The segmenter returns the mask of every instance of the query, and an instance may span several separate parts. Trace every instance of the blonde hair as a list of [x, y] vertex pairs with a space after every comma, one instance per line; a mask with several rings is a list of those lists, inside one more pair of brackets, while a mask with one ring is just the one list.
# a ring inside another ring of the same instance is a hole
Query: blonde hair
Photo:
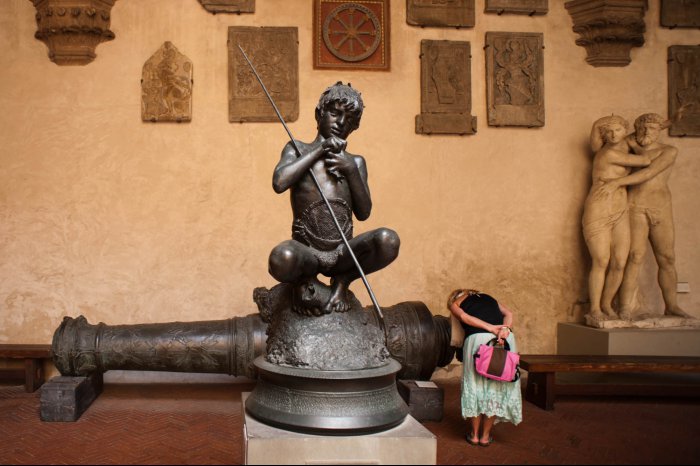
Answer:
[[479, 295], [480, 291], [472, 289], [454, 289], [449, 295], [447, 302], [447, 308], [450, 309], [451, 305], [458, 299], [465, 295], [469, 296], [474, 295]]

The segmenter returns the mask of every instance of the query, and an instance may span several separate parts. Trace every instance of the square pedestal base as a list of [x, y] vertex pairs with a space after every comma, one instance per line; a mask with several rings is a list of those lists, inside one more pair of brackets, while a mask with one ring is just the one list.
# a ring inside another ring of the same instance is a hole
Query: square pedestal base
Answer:
[[248, 394], [243, 393], [245, 464], [252, 464], [406, 464], [436, 464], [437, 438], [410, 415], [398, 426], [389, 430], [373, 434], [352, 436], [325, 436], [293, 432], [269, 426], [248, 415], [245, 411], [245, 400]]
[[700, 328], [626, 328], [598, 329], [575, 323], [559, 323], [557, 327], [557, 354], [564, 355], [627, 355], [650, 356], [700, 356]]
[[419, 421], [441, 421], [443, 417], [444, 395], [444, 390], [436, 385], [432, 382], [428, 382], [409, 380], [397, 380], [397, 388], [399, 393], [409, 407], [409, 414]]

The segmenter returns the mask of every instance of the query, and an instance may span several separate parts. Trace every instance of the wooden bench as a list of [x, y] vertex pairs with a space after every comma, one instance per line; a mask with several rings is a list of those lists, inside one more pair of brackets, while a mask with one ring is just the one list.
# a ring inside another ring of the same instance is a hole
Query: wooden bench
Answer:
[[521, 355], [520, 368], [528, 371], [525, 399], [546, 410], [553, 409], [556, 394], [577, 395], [635, 395], [650, 396], [654, 395], [671, 396], [700, 396], [700, 383], [670, 385], [638, 384], [556, 384], [554, 374], [564, 372], [649, 373], [700, 373], [700, 357], [650, 356], [561, 355]]
[[24, 369], [0, 369], [0, 380], [5, 381], [23, 381], [24, 383], [26, 392], [33, 392], [39, 388], [44, 382], [43, 359], [52, 359], [51, 349], [51, 345], [45, 344], [0, 344], [0, 359], [24, 359]]

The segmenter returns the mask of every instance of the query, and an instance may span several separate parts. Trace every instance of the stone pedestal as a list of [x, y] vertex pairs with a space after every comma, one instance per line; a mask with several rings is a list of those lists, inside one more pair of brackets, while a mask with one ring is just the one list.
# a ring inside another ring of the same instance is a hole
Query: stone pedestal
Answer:
[[[407, 464], [436, 464], [437, 442], [436, 437], [411, 416], [407, 416], [403, 422], [396, 427], [377, 433], [365, 435], [337, 436], [325, 436], [294, 432], [273, 427], [260, 422], [247, 414], [244, 409], [244, 432], [245, 464]], [[249, 393], [243, 393], [243, 407]]]
[[557, 354], [564, 355], [618, 355], [681, 356], [700, 356], [700, 328], [689, 328], [681, 327], [665, 328], [661, 327], [651, 328], [618, 328], [598, 329], [575, 323], [559, 323], [557, 327]]
[[65, 422], [76, 422], [103, 390], [103, 380], [102, 373], [97, 372], [87, 377], [75, 377], [61, 376], [53, 377], [41, 387], [40, 406], [40, 417], [42, 421]]
[[427, 382], [411, 380], [397, 380], [397, 386], [399, 393], [409, 408], [409, 414], [419, 421], [441, 421], [443, 417], [444, 405], [444, 390], [436, 385], [432, 382]]

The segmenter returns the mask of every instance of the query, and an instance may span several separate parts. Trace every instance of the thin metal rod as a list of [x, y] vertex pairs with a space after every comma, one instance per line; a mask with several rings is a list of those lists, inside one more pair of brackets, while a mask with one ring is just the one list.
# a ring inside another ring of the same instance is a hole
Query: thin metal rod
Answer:
[[[313, 168], [309, 168], [308, 172], [328, 209], [334, 223], [343, 241], [349, 252], [367, 290], [376, 312], [381, 329], [384, 333], [385, 339], [387, 338], [386, 328], [384, 322], [383, 314], [364, 272], [346, 238], [332, 208], [319, 183], [312, 169]], [[287, 133], [292, 144], [300, 158], [302, 154], [293, 136], [279, 110], [255, 68], [242, 47], [238, 43], [238, 47], [249, 65], [253, 73], [257, 79]]]

